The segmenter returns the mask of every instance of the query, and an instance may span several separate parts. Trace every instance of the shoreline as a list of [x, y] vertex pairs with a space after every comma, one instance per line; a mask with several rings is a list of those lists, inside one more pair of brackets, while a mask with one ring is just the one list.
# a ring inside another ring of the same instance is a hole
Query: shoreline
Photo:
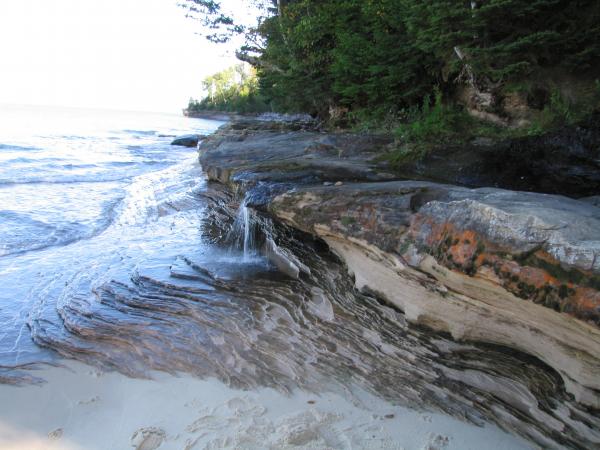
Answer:
[[[346, 392], [335, 393], [326, 388], [318, 395], [294, 387], [289, 395], [265, 387], [243, 391], [230, 388], [216, 379], [152, 372], [153, 379], [136, 379], [69, 360], [61, 367], [44, 367], [31, 373], [48, 381], [41, 385], [0, 387], [0, 449], [36, 448], [68, 450], [134, 447], [138, 450], [181, 448], [364, 448], [448, 450], [479, 449], [493, 444], [496, 449], [529, 448], [532, 444], [523, 440], [519, 421], [522, 414], [544, 419], [555, 429], [575, 424], [588, 442], [594, 442], [596, 429], [587, 427], [596, 420], [591, 410], [585, 424], [565, 415], [565, 410], [579, 412], [574, 403], [560, 404], [553, 412], [535, 394], [535, 380], [495, 377], [484, 370], [446, 367], [438, 360], [437, 377], [429, 382], [443, 396], [442, 386], [460, 389], [461, 383], [501, 401], [488, 405], [499, 417], [481, 428], [482, 419], [470, 415], [468, 407], [460, 417], [472, 420], [468, 423], [450, 415], [399, 406], [361, 390], [354, 382], [344, 385]], [[281, 158], [300, 141], [301, 164], [309, 161], [309, 177], [297, 160], [280, 163], [276, 157], [268, 160], [267, 170], [253, 160], [249, 146], [261, 131], [238, 127], [220, 143], [219, 131], [200, 144], [203, 159], [207, 157], [207, 147], [229, 143], [243, 163], [227, 159], [227, 151], [217, 156], [232, 165], [208, 164], [202, 167], [210, 179], [252, 195], [247, 205], [257, 214], [272, 217], [325, 243], [344, 262], [358, 289], [394, 306], [412, 323], [448, 332], [443, 321], [457, 320], [457, 313], [438, 318], [440, 298], [447, 307], [471, 307], [480, 299], [473, 293], [485, 287], [488, 293], [505, 295], [497, 286], [467, 277], [456, 267], [447, 267], [438, 253], [415, 263], [423, 247], [414, 247], [411, 255], [393, 258], [398, 248], [376, 239], [378, 235], [396, 238], [387, 228], [373, 230], [354, 209], [365, 211], [364, 195], [371, 201], [384, 197], [386, 210], [399, 211], [408, 204], [412, 215], [431, 201], [443, 202], [471, 191], [428, 183], [390, 181], [387, 174], [366, 166], [355, 136], [348, 138], [319, 133], [315, 142], [307, 129], [297, 134], [265, 123], [267, 141], [258, 141], [259, 156], [270, 147]], [[292, 278], [300, 277], [305, 268], [274, 240], [268, 241], [270, 255], [288, 268]], [[469, 342], [480, 337], [469, 334], [467, 321], [461, 330], [449, 328], [456, 342], [439, 343], [442, 352], [468, 352]], [[514, 315], [510, 301], [520, 302], [524, 316], [538, 313], [543, 320], [562, 317], [548, 308], [513, 298], [501, 305]], [[558, 445], [556, 436], [535, 427], [528, 436], [534, 442]], [[404, 232], [394, 218], [380, 213], [376, 224]], [[505, 313], [491, 296], [488, 303], [492, 315]], [[385, 341], [374, 340], [375, 354], [386, 353]], [[425, 314], [409, 303], [421, 298], [428, 309]], [[412, 388], [400, 385], [391, 387], [400, 391]], [[371, 210], [380, 204], [369, 202]], [[565, 324], [557, 319], [557, 329]], [[558, 400], [549, 397], [548, 405]]]
[[[481, 428], [479, 417], [460, 418], [401, 406], [360, 390], [373, 387], [344, 370], [347, 354], [364, 348], [363, 361], [374, 358], [367, 343], [379, 335], [363, 337], [359, 327], [346, 321], [347, 329], [356, 326], [354, 333], [362, 347], [331, 334], [326, 338], [330, 316], [325, 304], [311, 304], [311, 298], [290, 297], [282, 305], [261, 303], [247, 281], [230, 282], [231, 290], [211, 294], [223, 284], [209, 275], [222, 265], [213, 251], [203, 260], [199, 220], [204, 203], [214, 192], [204, 190], [205, 179], [189, 150], [184, 150], [186, 163], [178, 170], [168, 168], [150, 171], [128, 186], [134, 195], [126, 198], [117, 221], [122, 225], [93, 239], [78, 241], [56, 253], [49, 250], [44, 265], [26, 264], [27, 281], [39, 273], [52, 275], [66, 260], [68, 283], [58, 276], [55, 285], [61, 293], [64, 286], [81, 294], [72, 304], [57, 304], [50, 294], [30, 318], [38, 332], [30, 331], [44, 352], [53, 351], [132, 374], [153, 376], [152, 380], [127, 377], [119, 372], [106, 371], [72, 360], [58, 359], [64, 368], [41, 364], [26, 369], [27, 375], [47, 382], [17, 386], [0, 384], [0, 449], [33, 449], [90, 450], [137, 448], [141, 450], [158, 449], [243, 448], [330, 448], [479, 449], [491, 438], [500, 449], [529, 448], [529, 444], [491, 424]], [[95, 297], [86, 285], [80, 288], [75, 279], [80, 274], [88, 281], [107, 268], [114, 271], [99, 288], [109, 287], [114, 275], [119, 282], [154, 283], [155, 288], [146, 297], [143, 291], [120, 291], [112, 299]], [[284, 360], [298, 348], [298, 335], [278, 321], [278, 314], [288, 309], [301, 311], [308, 326], [319, 331], [305, 333], [306, 348], [297, 351], [297, 365]], [[322, 368], [342, 382], [329, 387], [329, 376], [318, 377], [308, 354], [320, 355]], [[322, 346], [323, 339], [339, 343], [339, 356]], [[207, 270], [196, 271], [176, 255], [183, 254]], [[179, 376], [147, 371], [151, 367], [180, 372]], [[228, 356], [244, 352], [249, 342], [255, 351], [247, 355]], [[212, 315], [216, 303], [225, 308], [222, 315]], [[84, 254], [89, 257], [73, 267], [71, 261]], [[219, 272], [225, 275], [241, 266], [230, 265]], [[58, 316], [60, 308], [68, 308], [69, 317]], [[31, 289], [46, 285], [45, 280], [36, 280]], [[317, 395], [308, 390], [312, 385], [324, 391]], [[76, 191], [78, 204], [84, 204], [80, 189]], [[265, 318], [260, 311], [272, 311], [276, 315]], [[165, 140], [163, 148], [170, 154], [174, 151]], [[145, 194], [157, 196], [149, 206]], [[24, 260], [33, 262], [39, 256], [33, 253]], [[248, 386], [248, 390], [233, 390], [230, 386]], [[246, 311], [258, 321], [244, 320]], [[349, 364], [350, 373], [363, 368]], [[162, 328], [167, 322], [181, 327]], [[191, 288], [182, 295], [173, 290]], [[82, 307], [81, 299], [95, 311]], [[258, 386], [278, 386], [281, 391]], [[198, 379], [184, 371], [197, 372]], [[289, 280], [273, 287], [284, 287]], [[281, 394], [289, 387], [291, 394]]]
[[244, 117], [243, 115], [236, 113], [227, 112], [223, 111], [195, 111], [191, 112], [186, 109], [182, 109], [182, 116], [190, 118], [198, 118], [210, 120], [220, 120], [229, 121], [239, 117]]

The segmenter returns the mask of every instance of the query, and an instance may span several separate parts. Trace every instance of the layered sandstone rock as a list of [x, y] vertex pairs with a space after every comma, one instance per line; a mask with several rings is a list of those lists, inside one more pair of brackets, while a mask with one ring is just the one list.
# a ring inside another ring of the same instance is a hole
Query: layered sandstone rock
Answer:
[[564, 379], [566, 388], [581, 402], [596, 407], [600, 407], [600, 328], [600, 295], [598, 288], [600, 266], [597, 256], [600, 252], [600, 209], [562, 197], [488, 189], [473, 190], [424, 182], [395, 182], [346, 184], [342, 186], [301, 188], [275, 197], [268, 206], [271, 213], [296, 227], [320, 236], [344, 260], [355, 277], [357, 288], [373, 291], [405, 312], [408, 320], [437, 330], [450, 332], [455, 338], [493, 343], [518, 349], [537, 357], [558, 371]]
[[402, 310], [409, 321], [452, 334], [455, 339], [485, 342], [517, 349], [539, 358], [560, 374], [567, 390], [580, 402], [600, 409], [600, 210], [592, 203], [559, 196], [488, 188], [472, 189], [423, 181], [395, 181], [377, 158], [387, 143], [385, 137], [261, 128], [247, 129], [230, 126], [200, 145], [201, 161], [209, 177], [246, 192], [250, 206], [263, 211], [297, 228], [322, 238], [345, 263], [355, 278], [356, 287], [375, 294]]

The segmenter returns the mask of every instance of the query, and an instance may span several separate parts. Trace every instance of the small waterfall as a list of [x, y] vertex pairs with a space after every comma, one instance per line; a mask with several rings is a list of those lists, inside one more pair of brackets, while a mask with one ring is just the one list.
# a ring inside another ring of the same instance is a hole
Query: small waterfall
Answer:
[[250, 210], [247, 206], [247, 199], [244, 199], [239, 206], [237, 215], [233, 225], [227, 237], [227, 241], [231, 243], [231, 250], [236, 251], [243, 250], [243, 261], [250, 261], [256, 254], [255, 231], [255, 225]]

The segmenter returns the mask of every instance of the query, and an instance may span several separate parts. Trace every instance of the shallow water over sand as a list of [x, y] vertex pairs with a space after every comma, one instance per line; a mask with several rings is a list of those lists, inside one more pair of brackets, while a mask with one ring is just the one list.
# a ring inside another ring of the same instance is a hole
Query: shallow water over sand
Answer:
[[[183, 373], [236, 389], [256, 391], [268, 388], [283, 395], [301, 391], [359, 401], [363, 391], [392, 408], [396, 405], [441, 412], [477, 425], [492, 421], [545, 445], [574, 444], [573, 433], [600, 440], [594, 428], [597, 420], [568, 401], [558, 376], [534, 359], [504, 349], [458, 344], [445, 336], [407, 326], [403, 314], [356, 290], [344, 267], [322, 244], [250, 212], [229, 207], [241, 202], [220, 186], [205, 182], [194, 150], [175, 148], [160, 134], [207, 133], [219, 124], [199, 120], [157, 117], [138, 118], [125, 127], [126, 116], [110, 118], [94, 135], [91, 117], [79, 135], [36, 136], [29, 141], [8, 138], [0, 153], [5, 163], [0, 176], [0, 234], [4, 253], [0, 257], [0, 275], [4, 288], [0, 294], [0, 381], [27, 385], [43, 380], [47, 371], [32, 370], [44, 362], [58, 364], [65, 357], [134, 377], [151, 377], [157, 370], [174, 374]], [[261, 251], [250, 252], [251, 240], [259, 251], [266, 235], [306, 268], [299, 280], [279, 272]], [[331, 440], [318, 433], [301, 443], [307, 447], [361, 448], [360, 444]], [[493, 433], [497, 440], [491, 448], [517, 448], [524, 445], [520, 440]], [[550, 433], [573, 412], [578, 420], [568, 422], [565, 437]], [[462, 447], [443, 441], [429, 448], [482, 448], [476, 439]], [[236, 216], [255, 227], [234, 232], [238, 245], [232, 245]], [[407, 439], [404, 448], [421, 448]], [[352, 408], [340, 412], [346, 420]], [[54, 383], [61, 378], [52, 371]]]

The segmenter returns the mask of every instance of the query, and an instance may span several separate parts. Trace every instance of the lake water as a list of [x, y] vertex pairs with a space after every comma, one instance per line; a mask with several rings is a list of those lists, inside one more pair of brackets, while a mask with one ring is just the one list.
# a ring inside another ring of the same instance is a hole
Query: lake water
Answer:
[[113, 258], [118, 254], [137, 251], [133, 246], [140, 245], [140, 233], [154, 223], [160, 215], [159, 207], [201, 187], [203, 179], [196, 163], [197, 150], [169, 145], [174, 136], [188, 133], [209, 134], [223, 123], [164, 114], [44, 107], [2, 106], [0, 110], [0, 275], [3, 287], [0, 294], [0, 365], [20, 365], [39, 358], [37, 346], [32, 346], [27, 324], [33, 311], [49, 298], [40, 294], [59, 280], [64, 285], [70, 274], [88, 265], [100, 266], [107, 252]]

